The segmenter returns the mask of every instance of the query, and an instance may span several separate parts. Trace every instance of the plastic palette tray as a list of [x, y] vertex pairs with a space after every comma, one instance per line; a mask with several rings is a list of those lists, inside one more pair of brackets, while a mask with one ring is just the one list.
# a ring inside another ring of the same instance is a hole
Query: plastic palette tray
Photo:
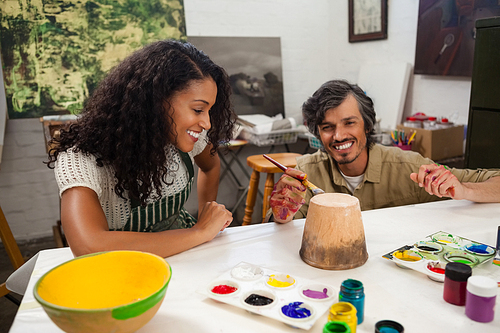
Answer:
[[[216, 301], [226, 303], [244, 309], [253, 314], [257, 314], [277, 320], [294, 327], [308, 330], [313, 326], [317, 319], [323, 315], [338, 298], [338, 290], [329, 285], [260, 267], [246, 262], [241, 262], [233, 268], [212, 281], [198, 292]], [[299, 306], [300, 310], [307, 309], [311, 315], [304, 318], [295, 318], [285, 315], [282, 310], [295, 302], [302, 302]], [[252, 294], [273, 299], [271, 304], [261, 306], [248, 304], [246, 301]], [[228, 286], [238, 288], [234, 292], [227, 294], [220, 294], [212, 292], [215, 287]], [[319, 295], [326, 298], [314, 298]], [[305, 296], [304, 291], [311, 296]]]
[[405, 245], [382, 256], [396, 263], [399, 267], [412, 269], [424, 273], [431, 279], [440, 282], [444, 282], [444, 269], [447, 262], [461, 262], [467, 264], [473, 268], [489, 260], [495, 255], [496, 251], [493, 247], [465, 238], [445, 232], [440, 231], [430, 235], [425, 239], [416, 242], [412, 245]]

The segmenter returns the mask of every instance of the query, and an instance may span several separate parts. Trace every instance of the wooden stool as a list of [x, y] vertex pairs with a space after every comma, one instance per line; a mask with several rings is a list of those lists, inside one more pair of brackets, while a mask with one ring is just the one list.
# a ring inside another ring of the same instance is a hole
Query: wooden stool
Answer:
[[[254, 209], [260, 178], [260, 172], [267, 173], [265, 184], [263, 205], [262, 218], [264, 220], [266, 213], [269, 208], [269, 199], [274, 186], [274, 173], [283, 173], [283, 171], [270, 162], [261, 155], [252, 155], [247, 158], [247, 163], [253, 170], [250, 178], [246, 203], [245, 214], [242, 225], [247, 225], [251, 224], [253, 211]], [[296, 153], [276, 153], [274, 154], [266, 154], [270, 157], [287, 167], [292, 168], [296, 166], [296, 158], [303, 155]]]

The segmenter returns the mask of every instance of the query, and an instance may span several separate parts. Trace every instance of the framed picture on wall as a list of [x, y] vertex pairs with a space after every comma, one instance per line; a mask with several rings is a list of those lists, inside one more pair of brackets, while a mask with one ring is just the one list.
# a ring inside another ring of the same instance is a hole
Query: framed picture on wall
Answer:
[[387, 39], [387, 0], [349, 0], [349, 43], [373, 40]]

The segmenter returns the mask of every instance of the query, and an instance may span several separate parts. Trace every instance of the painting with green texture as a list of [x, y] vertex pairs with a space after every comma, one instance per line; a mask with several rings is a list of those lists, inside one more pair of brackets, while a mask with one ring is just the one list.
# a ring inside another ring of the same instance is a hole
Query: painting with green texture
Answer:
[[154, 41], [171, 38], [186, 41], [186, 33], [183, 0], [96, 0], [92, 1], [78, 0], [11, 0], [0, 2], [0, 35], [2, 62], [8, 113], [10, 119], [37, 117], [70, 113], [79, 114], [86, 99], [111, 68], [135, 50]]

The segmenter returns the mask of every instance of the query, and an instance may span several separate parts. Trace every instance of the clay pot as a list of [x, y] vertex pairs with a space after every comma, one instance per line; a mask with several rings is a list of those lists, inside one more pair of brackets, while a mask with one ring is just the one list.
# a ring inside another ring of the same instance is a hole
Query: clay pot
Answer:
[[358, 267], [364, 264], [368, 258], [359, 200], [355, 197], [347, 194], [335, 193], [325, 193], [313, 197], [310, 202], [304, 229], [301, 248], [299, 253], [303, 261], [314, 267], [331, 270], [343, 270]]

